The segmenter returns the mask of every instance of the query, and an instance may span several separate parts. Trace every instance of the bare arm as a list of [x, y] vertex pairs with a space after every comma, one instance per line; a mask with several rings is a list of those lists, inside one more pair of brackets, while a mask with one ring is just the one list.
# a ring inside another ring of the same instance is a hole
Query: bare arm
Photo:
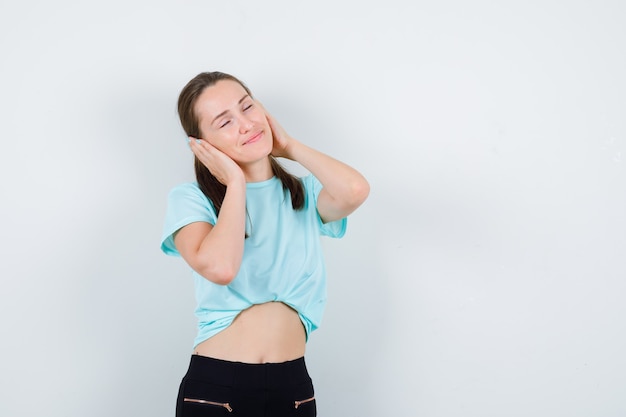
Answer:
[[290, 159], [299, 163], [307, 169], [322, 183], [323, 187], [318, 197], [317, 209], [323, 222], [330, 222], [347, 216], [359, 207], [365, 200], [369, 194], [369, 183], [360, 173], [351, 167], [325, 154], [305, 145], [288, 135], [285, 131], [270, 114], [266, 112], [267, 117], [271, 127], [274, 139], [273, 155]]
[[180, 229], [174, 237], [174, 242], [178, 251], [186, 262], [198, 273], [208, 280], [221, 285], [226, 285], [231, 282], [238, 272], [242, 260], [245, 234], [245, 205], [246, 187], [245, 178], [240, 168], [228, 157], [204, 141], [199, 144], [192, 140], [190, 145], [193, 152], [211, 171], [226, 187], [226, 193], [215, 225], [202, 222], [192, 223]]

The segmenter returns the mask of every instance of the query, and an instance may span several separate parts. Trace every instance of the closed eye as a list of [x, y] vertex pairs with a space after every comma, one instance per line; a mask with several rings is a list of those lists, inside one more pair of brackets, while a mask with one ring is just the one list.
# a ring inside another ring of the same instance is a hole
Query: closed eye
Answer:
[[221, 123], [219, 127], [222, 128], [229, 124], [230, 122], [230, 120], [228, 120], [224, 121], [223, 123]]

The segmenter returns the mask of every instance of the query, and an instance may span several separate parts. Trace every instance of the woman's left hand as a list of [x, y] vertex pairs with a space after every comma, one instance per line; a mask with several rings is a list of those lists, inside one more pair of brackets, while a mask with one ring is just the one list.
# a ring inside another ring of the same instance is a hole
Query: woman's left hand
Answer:
[[277, 157], [281, 157], [291, 159], [290, 153], [289, 149], [290, 145], [294, 140], [267, 110], [264, 107], [265, 114], [270, 126], [272, 132], [273, 140], [273, 147], [271, 155]]

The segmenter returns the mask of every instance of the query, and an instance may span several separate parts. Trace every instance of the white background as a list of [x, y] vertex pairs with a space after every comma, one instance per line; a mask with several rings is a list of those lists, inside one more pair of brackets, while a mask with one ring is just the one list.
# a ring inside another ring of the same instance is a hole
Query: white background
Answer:
[[321, 417], [450, 416], [626, 416], [626, 4], [619, 1], [314, 1], [8, 1], [0, 4], [0, 171], [1, 177], [0, 416], [173, 416], [176, 389], [187, 366], [195, 329], [193, 290], [190, 272], [181, 260], [160, 254], [159, 242], [167, 192], [176, 184], [193, 178], [192, 159], [175, 111], [179, 89], [199, 71], [222, 70], [242, 78], [293, 136], [358, 168], [372, 183], [370, 200], [351, 218], [345, 239], [324, 241], [329, 272], [330, 300], [321, 329], [312, 334], [307, 353]]

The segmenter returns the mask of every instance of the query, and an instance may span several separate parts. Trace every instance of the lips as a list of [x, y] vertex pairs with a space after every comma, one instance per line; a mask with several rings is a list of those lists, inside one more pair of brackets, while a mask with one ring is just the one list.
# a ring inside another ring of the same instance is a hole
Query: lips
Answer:
[[259, 131], [252, 136], [250, 138], [243, 142], [243, 145], [251, 144], [256, 142], [262, 138], [264, 132], [263, 131]]

